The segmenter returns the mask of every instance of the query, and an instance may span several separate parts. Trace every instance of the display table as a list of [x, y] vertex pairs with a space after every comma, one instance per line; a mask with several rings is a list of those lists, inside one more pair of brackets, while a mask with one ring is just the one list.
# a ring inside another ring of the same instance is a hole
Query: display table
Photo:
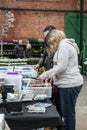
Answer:
[[[6, 108], [2, 109], [0, 106], [0, 112], [2, 112], [2, 110], [5, 114], [5, 118], [8, 124], [11, 129], [12, 130], [28, 130], [44, 127], [54, 127], [56, 126], [62, 130], [64, 129], [64, 124], [59, 115], [54, 105], [53, 104], [49, 107], [47, 109], [46, 113], [28, 113], [27, 109], [24, 107], [30, 104], [35, 103], [33, 102], [23, 102], [22, 106], [23, 108], [22, 107], [23, 111], [23, 114], [21, 115], [13, 115], [15, 116], [7, 114], [7, 113], [5, 109]], [[52, 102], [48, 99], [47, 99], [43, 102], [50, 103]]]

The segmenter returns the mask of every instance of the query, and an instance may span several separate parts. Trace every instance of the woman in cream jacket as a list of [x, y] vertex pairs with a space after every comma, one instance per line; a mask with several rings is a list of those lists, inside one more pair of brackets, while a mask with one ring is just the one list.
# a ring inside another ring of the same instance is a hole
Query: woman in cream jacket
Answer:
[[75, 130], [75, 119], [76, 121], [75, 114], [75, 107], [78, 95], [81, 90], [81, 89], [83, 85], [83, 78], [81, 74], [80, 73], [78, 66], [78, 56], [79, 50], [77, 44], [76, 44], [74, 39], [66, 38], [65, 33], [63, 31], [57, 30], [53, 30], [47, 35], [46, 40], [46, 42], [48, 46], [48, 52], [55, 52], [55, 54], [53, 60], [54, 65], [53, 68], [41, 74], [38, 78], [38, 79], [42, 80], [46, 80], [52, 78], [53, 80], [53, 84], [57, 86], [58, 88], [59, 94], [60, 106], [62, 114], [62, 118], [64, 119], [65, 125], [66, 125], [65, 130]]

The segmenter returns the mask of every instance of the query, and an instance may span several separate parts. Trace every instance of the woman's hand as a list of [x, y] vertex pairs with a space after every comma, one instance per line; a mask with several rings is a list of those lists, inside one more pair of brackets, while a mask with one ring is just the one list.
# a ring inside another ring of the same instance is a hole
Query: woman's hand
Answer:
[[42, 81], [47, 82], [50, 80], [48, 79], [52, 79], [47, 75], [47, 71], [44, 72], [40, 75], [39, 75], [37, 79]]
[[42, 79], [40, 75], [38, 78], [37, 76], [37, 79], [43, 81], [43, 77]]
[[42, 81], [45, 82], [50, 82], [51, 84], [52, 80], [53, 79], [45, 78], [43, 79], [40, 75], [37, 79]]
[[35, 70], [38, 70], [39, 69], [39, 65], [37, 64], [33, 66]]

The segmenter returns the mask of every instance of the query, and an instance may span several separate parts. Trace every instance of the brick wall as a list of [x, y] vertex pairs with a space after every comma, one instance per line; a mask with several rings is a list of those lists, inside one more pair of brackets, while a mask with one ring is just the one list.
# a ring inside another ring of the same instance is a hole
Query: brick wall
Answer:
[[[42, 31], [45, 26], [50, 25], [55, 25], [55, 27], [59, 29], [64, 30], [64, 13], [62, 12], [57, 11], [60, 10], [78, 10], [79, 8], [79, 0], [43, 0], [0, 0], [0, 8], [1, 6], [0, 15], [0, 39], [17, 39], [22, 38], [24, 41], [29, 38], [34, 37], [43, 37], [43, 31]], [[86, 0], [85, 1], [85, 10], [87, 6]], [[13, 10], [8, 10], [8, 8], [10, 8]], [[46, 9], [47, 11], [44, 10]]]

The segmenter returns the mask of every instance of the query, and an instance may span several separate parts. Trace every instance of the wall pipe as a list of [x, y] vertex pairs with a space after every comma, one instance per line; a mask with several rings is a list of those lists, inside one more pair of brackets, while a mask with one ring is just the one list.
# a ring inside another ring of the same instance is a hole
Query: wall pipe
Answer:
[[84, 0], [80, 0], [80, 64], [82, 67], [82, 74], [83, 72], [83, 54], [84, 50], [83, 43], [83, 22], [84, 8]]
[[[51, 12], [72, 12], [70, 13], [74, 12], [79, 13], [81, 12], [78, 10], [65, 10], [53, 9], [39, 8], [28, 8], [14, 7], [6, 7], [2, 6], [1, 8], [0, 6], [0, 10], [20, 10], [18, 11], [23, 10], [35, 11], [39, 11], [48, 12], [46, 11]], [[87, 12], [86, 10], [85, 12]]]

